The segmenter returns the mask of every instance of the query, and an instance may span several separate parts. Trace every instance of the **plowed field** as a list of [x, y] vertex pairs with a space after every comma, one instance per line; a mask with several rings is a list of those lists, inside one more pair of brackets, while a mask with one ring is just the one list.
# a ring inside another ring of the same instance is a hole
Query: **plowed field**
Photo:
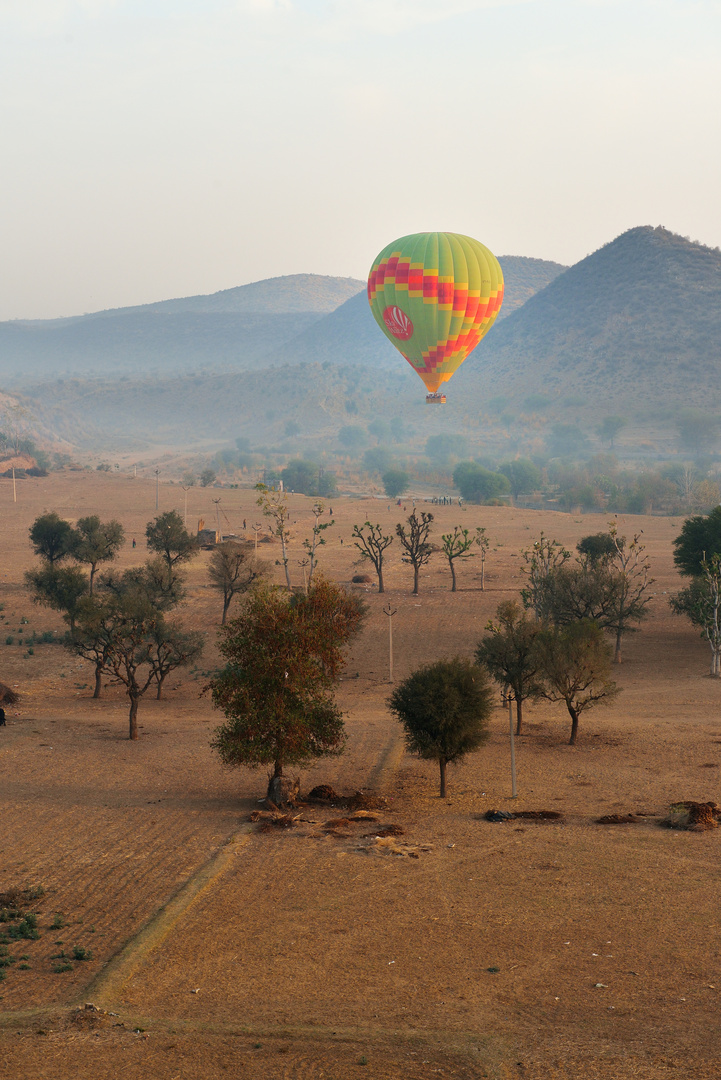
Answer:
[[[0, 890], [42, 886], [45, 893], [26, 907], [38, 914], [39, 937], [9, 943], [14, 960], [0, 986], [0, 1078], [150, 1078], [421, 1078], [700, 1078], [718, 1076], [719, 921], [718, 882], [721, 830], [689, 834], [659, 827], [668, 805], [681, 799], [720, 800], [721, 683], [707, 678], [708, 652], [691, 626], [668, 612], [668, 594], [680, 586], [670, 552], [681, 521], [630, 517], [619, 521], [622, 534], [644, 529], [656, 593], [649, 620], [625, 641], [617, 701], [582, 716], [579, 744], [568, 747], [569, 719], [557, 704], [530, 705], [517, 747], [519, 799], [510, 800], [507, 712], [498, 705], [489, 746], [449, 771], [449, 798], [439, 800], [435, 767], [408, 756], [388, 711], [388, 623], [384, 602], [397, 609], [393, 624], [396, 680], [425, 660], [471, 652], [498, 603], [521, 588], [521, 553], [543, 530], [572, 548], [580, 537], [604, 528], [605, 518], [487, 507], [433, 506], [437, 538], [454, 525], [486, 527], [492, 540], [482, 592], [477, 558], [461, 565], [456, 595], [439, 555], [422, 574], [420, 596], [410, 595], [411, 573], [391, 546], [384, 597], [364, 586], [370, 615], [352, 651], [338, 696], [347, 715], [348, 751], [303, 773], [302, 790], [326, 782], [340, 792], [374, 791], [386, 804], [355, 822], [342, 806], [306, 806], [292, 829], [261, 831], [248, 820], [266, 786], [263, 772], [225, 771], [207, 745], [216, 717], [202, 689], [218, 659], [214, 641], [222, 604], [207, 584], [207, 551], [190, 564], [182, 619], [209, 635], [200, 669], [169, 677], [165, 700], [143, 699], [138, 743], [127, 741], [127, 703], [120, 687], [92, 700], [92, 670], [57, 644], [28, 643], [30, 634], [65, 629], [57, 614], [33, 605], [21, 581], [33, 558], [27, 530], [38, 513], [51, 509], [72, 520], [89, 512], [120, 519], [138, 547], [124, 546], [121, 567], [143, 561], [145, 523], [155, 515], [155, 485], [91, 473], [67, 473], [19, 484], [17, 506], [8, 481], [0, 481], [3, 520], [0, 564], [0, 678], [23, 694], [0, 733]], [[392, 526], [404, 512], [384, 501], [337, 499], [320, 566], [332, 579], [348, 583], [356, 567], [350, 530], [368, 518]], [[213, 520], [218, 493], [233, 531], [260, 519], [249, 490], [190, 490], [187, 521]], [[300, 541], [310, 532], [310, 499], [291, 495], [295, 526], [290, 569], [302, 584]], [[488, 808], [560, 811], [560, 820], [484, 821]], [[184, 509], [181, 489], [160, 486], [160, 509]], [[598, 816], [631, 813], [633, 823], [601, 826]], [[274, 562], [278, 546], [263, 542], [263, 555]]]

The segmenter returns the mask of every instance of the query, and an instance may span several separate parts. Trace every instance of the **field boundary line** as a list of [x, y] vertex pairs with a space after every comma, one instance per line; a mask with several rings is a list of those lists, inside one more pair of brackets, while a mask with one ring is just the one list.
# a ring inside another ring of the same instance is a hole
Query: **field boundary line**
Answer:
[[179, 920], [198, 899], [208, 890], [227, 868], [232, 858], [252, 837], [252, 828], [247, 824], [237, 832], [208, 860], [186, 880], [172, 897], [158, 909], [133, 937], [129, 939], [119, 952], [115, 954], [87, 987], [74, 1004], [94, 999], [111, 1003], [126, 982], [151, 952], [163, 942]]
[[[179, 889], [111, 959], [86, 988], [74, 1004], [96, 999], [98, 1003], [113, 1003], [125, 983], [147, 958], [165, 939], [188, 910], [215, 882], [226, 870], [234, 854], [249, 841], [253, 833], [252, 826], [246, 825], [233, 835], [228, 842], [194, 873]], [[405, 746], [400, 734], [393, 734], [368, 778], [367, 786], [375, 788], [384, 785], [396, 769], [405, 752]]]
[[405, 744], [400, 733], [394, 733], [368, 777], [367, 786], [372, 788], [381, 787], [388, 781], [397, 768], [405, 753]]

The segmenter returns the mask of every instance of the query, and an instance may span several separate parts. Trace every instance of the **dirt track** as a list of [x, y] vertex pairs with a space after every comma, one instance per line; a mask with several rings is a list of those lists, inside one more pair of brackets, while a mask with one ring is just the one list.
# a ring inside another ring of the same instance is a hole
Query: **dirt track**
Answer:
[[[89, 669], [55, 645], [0, 645], [0, 678], [23, 691], [23, 704], [0, 733], [1, 792], [0, 885], [43, 884], [39, 940], [11, 947], [30, 956], [30, 970], [12, 968], [0, 991], [5, 1017], [0, 1042], [0, 1077], [222, 1077], [422, 1077], [716, 1077], [719, 969], [717, 895], [720, 833], [684, 834], [658, 828], [658, 816], [677, 798], [719, 799], [721, 685], [706, 678], [707, 652], [689, 625], [669, 615], [664, 593], [678, 586], [669, 545], [680, 524], [669, 520], [626, 518], [621, 532], [643, 528], [657, 583], [653, 617], [626, 645], [617, 703], [582, 717], [579, 746], [567, 747], [568, 721], [558, 706], [532, 706], [518, 752], [520, 798], [514, 808], [561, 809], [565, 823], [479, 821], [489, 806], [510, 807], [506, 714], [499, 708], [490, 746], [450, 773], [450, 798], [439, 802], [434, 768], [402, 755], [397, 730], [387, 713], [387, 621], [371, 588], [367, 629], [351, 656], [340, 697], [348, 716], [348, 753], [303, 774], [304, 789], [322, 781], [348, 792], [373, 783], [390, 799], [382, 820], [400, 825], [418, 858], [370, 852], [359, 824], [329, 836], [322, 829], [322, 814], [288, 833], [245, 835], [248, 817], [264, 787], [262, 774], [225, 772], [206, 746], [215, 717], [202, 689], [203, 672], [172, 680], [166, 702], [143, 701], [139, 743], [126, 741], [126, 701], [117, 688], [93, 702]], [[410, 574], [394, 552], [387, 575], [398, 679], [423, 660], [472, 650], [496, 604], [520, 588], [519, 553], [542, 529], [570, 545], [605, 525], [604, 518], [486, 508], [432, 507], [441, 527], [485, 525], [493, 542], [487, 565], [487, 592], [479, 592], [477, 559], [462, 566], [456, 596], [441, 562], [422, 576], [420, 597], [410, 597]], [[144, 523], [155, 514], [153, 485], [94, 474], [72, 474], [25, 483], [14, 508], [3, 485], [2, 625], [17, 638], [23, 616], [36, 631], [62, 627], [56, 614], [32, 607], [21, 587], [22, 571], [32, 563], [26, 529], [37, 514], [52, 507], [70, 518], [93, 512], [120, 517], [139, 546], [122, 551], [124, 566], [144, 558]], [[71, 1009], [110, 960], [186, 882], [222, 850], [218, 874], [136, 954], [130, 946], [119, 976], [95, 1002], [119, 1015], [88, 1031], [72, 1021]], [[350, 528], [367, 517], [394, 524], [401, 512], [383, 502], [333, 500], [336, 525], [321, 559], [328, 576], [347, 582], [354, 570]], [[192, 565], [185, 619], [210, 633], [203, 671], [215, 665], [213, 634], [221, 605], [205, 584], [205, 554]], [[250, 492], [221, 493], [231, 524], [258, 519]], [[77, 944], [93, 950], [94, 959], [56, 975], [50, 956]], [[191, 491], [188, 516], [211, 518], [213, 491]], [[595, 816], [630, 811], [647, 815], [632, 825], [598, 827]], [[308, 531], [310, 501], [296, 496], [298, 543]], [[161, 487], [160, 510], [182, 506], [182, 491]], [[56, 912], [67, 926], [50, 931]]]

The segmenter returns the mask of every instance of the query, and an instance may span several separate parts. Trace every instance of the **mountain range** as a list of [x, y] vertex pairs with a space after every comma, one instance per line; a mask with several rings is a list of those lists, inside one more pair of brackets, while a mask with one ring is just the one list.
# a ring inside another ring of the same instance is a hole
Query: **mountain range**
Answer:
[[[377, 330], [365, 297], [365, 283], [357, 279], [301, 274], [268, 279], [205, 296], [192, 296], [56, 320], [15, 321], [0, 323], [0, 386], [21, 387], [52, 377], [87, 378], [127, 376], [175, 377], [178, 373], [250, 371], [286, 363], [302, 363], [317, 359], [356, 363], [395, 363], [395, 350]], [[511, 312], [565, 268], [556, 263], [510, 256], [502, 260], [507, 286], [503, 312]]]
[[[629, 230], [572, 267], [517, 257], [501, 258], [507, 285], [504, 315], [447, 386], [448, 406], [428, 410], [420, 381], [374, 324], [361, 281], [304, 275], [273, 279], [206, 297], [194, 297], [56, 322], [0, 325], [0, 387], [18, 386], [43, 429], [79, 445], [161, 445], [211, 446], [245, 433], [255, 444], [281, 445], [290, 418], [302, 429], [292, 453], [315, 440], [329, 446], [343, 424], [367, 424], [372, 418], [403, 416], [419, 440], [437, 432], [470, 432], [479, 448], [494, 440], [503, 452], [530, 452], [553, 422], [572, 421], [590, 432], [604, 415], [618, 414], [630, 420], [626, 438], [671, 446], [674, 416], [686, 407], [721, 413], [718, 378], [721, 331], [721, 252], [654, 226]], [[11, 355], [6, 334], [24, 329], [46, 335], [42, 362], [29, 357], [23, 374], [8, 378]], [[71, 369], [58, 368], [59, 354]], [[66, 334], [64, 353], [57, 343]]]

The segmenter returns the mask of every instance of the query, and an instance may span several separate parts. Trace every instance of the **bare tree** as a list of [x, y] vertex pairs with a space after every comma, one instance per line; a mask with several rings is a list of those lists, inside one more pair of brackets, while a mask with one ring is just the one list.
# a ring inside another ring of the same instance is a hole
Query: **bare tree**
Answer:
[[268, 564], [255, 559], [253, 544], [242, 544], [232, 541], [227, 541], [216, 546], [212, 552], [208, 568], [211, 585], [223, 593], [222, 625], [225, 625], [230, 604], [235, 596], [246, 592], [255, 584], [268, 575]]
[[354, 525], [352, 534], [355, 540], [355, 546], [359, 550], [361, 558], [370, 561], [373, 565], [378, 577], [378, 593], [384, 593], [383, 565], [386, 549], [393, 543], [393, 537], [384, 534], [380, 524], [372, 524], [367, 520], [362, 526]]
[[522, 554], [526, 564], [521, 570], [528, 578], [528, 587], [521, 590], [521, 596], [525, 607], [534, 610], [538, 618], [542, 616], [539, 609], [542, 584], [553, 569], [563, 565], [572, 555], [558, 541], [548, 538], [542, 531], [540, 537], [530, 549], [524, 550]]
[[164, 681], [169, 673], [179, 667], [186, 666], [194, 661], [201, 655], [204, 645], [204, 636], [200, 631], [185, 631], [178, 624], [163, 621], [156, 624], [150, 634], [149, 649], [149, 658], [157, 685], [156, 699], [161, 700]]
[[281, 560], [284, 570], [288, 592], [292, 591], [289, 569], [288, 545], [289, 539], [289, 518], [290, 512], [285, 493], [273, 491], [264, 484], [260, 483], [256, 485], [256, 490], [260, 493], [256, 503], [262, 508], [264, 516], [270, 519], [269, 530], [271, 534], [279, 539], [281, 546]]
[[704, 560], [701, 565], [701, 574], [695, 576], [691, 584], [668, 601], [674, 613], [687, 616], [692, 624], [701, 630], [701, 635], [708, 641], [711, 651], [710, 676], [715, 677], [721, 676], [721, 556], [713, 554], [708, 561]]
[[471, 549], [475, 546], [480, 546], [485, 536], [485, 530], [481, 528], [475, 529], [475, 534], [456, 525], [452, 534], [442, 534], [442, 549], [448, 561], [452, 577], [452, 592], [457, 591], [457, 586], [455, 564], [456, 559], [463, 559], [475, 557], [476, 553]]
[[317, 560], [317, 548], [327, 543], [322, 533], [334, 524], [334, 519], [328, 522], [321, 523], [320, 518], [324, 511], [324, 504], [316, 501], [312, 508], [312, 513], [314, 517], [314, 523], [312, 529], [312, 538], [303, 541], [303, 547], [308, 557], [308, 565], [307, 588], [311, 585]]
[[414, 580], [413, 595], [418, 594], [419, 574], [421, 567], [427, 564], [434, 551], [433, 545], [428, 541], [431, 525], [434, 519], [433, 514], [421, 511], [420, 519], [414, 509], [407, 519], [408, 530], [399, 522], [396, 526], [396, 532], [405, 553], [404, 559], [412, 565], [414, 570]]
[[543, 683], [543, 695], [550, 701], [564, 701], [572, 722], [569, 744], [576, 745], [579, 720], [582, 712], [602, 702], [610, 702], [618, 693], [618, 687], [611, 679], [611, 649], [603, 637], [603, 630], [591, 620], [582, 620], [560, 628], [548, 628], [540, 632], [538, 642], [541, 659], [541, 672]]
[[617, 522], [609, 522], [609, 533], [613, 541], [615, 553], [610, 561], [616, 570], [617, 586], [614, 592], [615, 603], [605, 626], [616, 633], [614, 663], [621, 663], [621, 643], [623, 634], [636, 629], [629, 624], [645, 618], [647, 606], [651, 601], [651, 596], [646, 594], [655, 580], [649, 577], [650, 564], [645, 553], [645, 546], [640, 541], [640, 533], [634, 535], [632, 541], [627, 543], [626, 538], [618, 535]]

